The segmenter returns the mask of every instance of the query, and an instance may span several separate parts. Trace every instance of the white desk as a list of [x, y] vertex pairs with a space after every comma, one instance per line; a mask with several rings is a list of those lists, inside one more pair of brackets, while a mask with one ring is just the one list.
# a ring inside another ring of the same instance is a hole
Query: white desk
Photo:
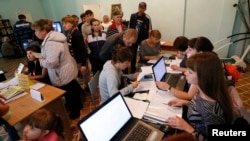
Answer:
[[[150, 102], [149, 103], [147, 109], [145, 109], [144, 114], [144, 116], [153, 116], [164, 121], [169, 117], [174, 116], [176, 115], [181, 117], [182, 115], [182, 108], [178, 107], [172, 107], [166, 104], [167, 103], [172, 99], [176, 98], [174, 95], [166, 91], [164, 91], [157, 89], [156, 85], [153, 79], [149, 81], [141, 81], [139, 85], [134, 91], [149, 90], [146, 100]], [[152, 66], [145, 66], [141, 68], [142, 72], [139, 74], [138, 79], [139, 81], [145, 74], [149, 74], [152, 73]], [[134, 103], [128, 103], [128, 107], [129, 106], [131, 110], [133, 115], [137, 115], [137, 113], [133, 113], [133, 111], [138, 111], [135, 109], [144, 109], [144, 107], [138, 107], [138, 105], [142, 105], [137, 101], [135, 99]], [[138, 94], [139, 97], [142, 94]], [[144, 100], [145, 102], [145, 98], [140, 100]]]

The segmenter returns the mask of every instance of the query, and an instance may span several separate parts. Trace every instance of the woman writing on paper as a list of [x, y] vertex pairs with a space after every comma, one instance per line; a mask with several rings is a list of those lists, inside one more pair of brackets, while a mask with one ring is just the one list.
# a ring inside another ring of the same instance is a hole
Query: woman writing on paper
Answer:
[[139, 53], [140, 59], [139, 61], [140, 65], [146, 64], [148, 62], [146, 61], [153, 60], [158, 60], [160, 57], [161, 52], [160, 48], [161, 46], [160, 44], [161, 34], [159, 30], [151, 30], [150, 32], [149, 30], [149, 35], [148, 39], [143, 40], [140, 45], [140, 48]]
[[180, 99], [174, 99], [167, 103], [171, 106], [181, 106], [186, 105], [188, 106], [187, 119], [189, 121], [186, 121], [182, 118], [177, 116], [166, 119], [166, 124], [171, 127], [182, 130], [192, 134], [199, 139], [207, 139], [208, 135], [208, 125], [216, 125], [231, 124], [233, 121], [233, 108], [232, 101], [228, 92], [226, 82], [224, 78], [223, 69], [220, 60], [216, 54], [211, 52], [205, 52], [203, 53], [195, 54], [188, 59], [186, 65], [187, 65], [187, 69], [185, 73], [188, 83], [192, 84], [197, 85], [198, 90], [194, 96], [191, 101]]

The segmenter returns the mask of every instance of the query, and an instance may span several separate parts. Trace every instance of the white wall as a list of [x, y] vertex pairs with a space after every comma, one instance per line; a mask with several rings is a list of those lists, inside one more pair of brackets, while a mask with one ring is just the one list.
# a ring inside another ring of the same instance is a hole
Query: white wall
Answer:
[[[167, 40], [174, 41], [175, 37], [180, 35], [184, 35], [190, 38], [198, 36], [205, 36], [209, 38], [213, 43], [224, 37], [231, 35], [236, 10], [233, 6], [234, 3], [237, 3], [238, 0], [201, 0], [144, 0], [147, 4], [147, 8], [146, 12], [151, 16], [152, 20], [152, 24], [154, 29], [158, 29], [163, 33], [162, 40]], [[106, 14], [110, 15], [110, 8], [111, 4], [122, 3], [122, 9], [124, 13], [124, 19], [129, 20], [131, 13], [137, 12], [138, 8], [138, 3], [142, 1], [140, 0], [100, 0], [100, 6], [102, 15]], [[85, 3], [88, 4], [92, 4], [91, 0], [86, 0]]]

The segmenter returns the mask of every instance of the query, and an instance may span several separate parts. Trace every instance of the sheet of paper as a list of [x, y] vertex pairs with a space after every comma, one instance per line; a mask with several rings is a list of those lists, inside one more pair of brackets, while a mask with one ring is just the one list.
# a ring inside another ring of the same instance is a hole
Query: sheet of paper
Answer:
[[157, 90], [156, 88], [155, 92], [151, 91], [150, 91], [149, 95], [151, 95], [150, 104], [148, 107], [148, 108], [145, 113], [146, 116], [155, 118], [161, 120], [165, 121], [168, 117], [175, 116], [177, 116], [176, 115], [181, 117], [182, 113], [182, 107], [173, 107], [166, 104], [172, 99], [173, 99], [177, 98], [172, 94], [165, 91]]
[[150, 103], [141, 101], [126, 97], [124, 97], [125, 100], [133, 116], [139, 119], [142, 119], [143, 116], [149, 104]]
[[4, 103], [8, 103], [21, 97], [27, 94], [27, 92], [23, 91], [25, 92], [23, 92], [16, 96], [9, 99], [5, 101], [4, 102]]
[[40, 83], [39, 82], [35, 84], [30, 86], [31, 89], [38, 90], [46, 85], [42, 83]]
[[42, 57], [41, 53], [37, 53], [33, 52], [32, 53], [35, 57], [36, 58], [42, 58]]
[[147, 100], [148, 94], [149, 93], [135, 93], [133, 97], [134, 99], [143, 100]]
[[13, 78], [5, 82], [1, 82], [0, 85], [0, 89], [3, 89], [8, 87], [9, 86], [14, 85], [18, 85], [18, 81], [17, 77], [13, 77]]
[[31, 82], [28, 77], [28, 75], [20, 74], [17, 75], [18, 79], [18, 85], [23, 88], [26, 89], [28, 89], [31, 84]]
[[171, 67], [166, 67], [168, 73], [181, 74], [183, 72], [179, 71], [173, 70]]
[[10, 99], [11, 97], [15, 97], [14, 96], [19, 94], [25, 90], [21, 88], [23, 87], [17, 86], [10, 86], [6, 88], [2, 90], [1, 89], [1, 93], [6, 99]]
[[30, 93], [32, 98], [40, 102], [44, 101], [43, 100], [43, 97], [41, 93], [41, 92], [38, 91], [33, 89], [30, 89]]

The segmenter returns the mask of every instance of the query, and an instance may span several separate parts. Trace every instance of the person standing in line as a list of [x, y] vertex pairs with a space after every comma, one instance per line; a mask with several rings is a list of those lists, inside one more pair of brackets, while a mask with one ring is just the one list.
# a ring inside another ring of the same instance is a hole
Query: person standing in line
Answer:
[[62, 24], [64, 29], [67, 33], [66, 38], [67, 36], [67, 41], [70, 53], [75, 60], [76, 60], [79, 72], [78, 76], [84, 76], [85, 73], [87, 69], [86, 64], [87, 56], [87, 52], [84, 41], [83, 42], [83, 37], [80, 31], [78, 30], [77, 25], [74, 18], [71, 16], [66, 16], [62, 18]]
[[131, 62], [131, 73], [135, 72], [136, 70], [136, 59], [138, 47], [139, 44], [140, 46], [141, 41], [147, 39], [149, 35], [149, 30], [152, 30], [152, 26], [151, 19], [149, 15], [145, 13], [147, 6], [148, 5], [144, 2], [140, 2], [138, 8], [138, 12], [131, 14], [130, 19], [129, 28], [133, 28], [137, 30], [138, 34], [138, 38], [135, 44], [133, 44], [132, 48], [131, 48], [133, 56], [133, 58]]
[[107, 32], [108, 28], [112, 23], [110, 20], [108, 15], [104, 15], [103, 17], [103, 21], [102, 21], [101, 25], [103, 29], [103, 31]]
[[126, 28], [124, 24], [122, 22], [122, 14], [123, 12], [118, 10], [114, 10], [116, 11], [113, 11], [112, 16], [113, 21], [111, 25], [108, 27], [107, 32], [107, 37], [108, 37], [116, 33], [120, 33], [126, 30]]
[[13, 26], [13, 29], [14, 35], [16, 39], [18, 44], [21, 48], [24, 55], [26, 54], [25, 48], [24, 44], [26, 43], [27, 44], [31, 42], [36, 39], [34, 32], [31, 27], [31, 22], [26, 21], [26, 16], [22, 14], [18, 15], [19, 22], [18, 20]]
[[89, 55], [89, 59], [91, 64], [91, 68], [93, 75], [98, 71], [100, 71], [102, 68], [102, 64], [99, 55], [99, 53], [102, 47], [106, 40], [106, 32], [101, 29], [102, 27], [100, 25], [100, 21], [96, 19], [92, 19], [90, 23], [92, 28], [92, 32], [87, 36], [87, 41], [89, 48], [91, 51]]
[[53, 85], [66, 91], [64, 95], [65, 99], [65, 105], [69, 110], [69, 116], [71, 120], [77, 120], [80, 116], [80, 111], [82, 108], [82, 102], [80, 96], [83, 92], [82, 88], [79, 84], [75, 79], [78, 74], [78, 70], [77, 65], [75, 59], [71, 55], [69, 51], [68, 42], [67, 44], [67, 39], [64, 34], [54, 31], [52, 24], [52, 20], [46, 19], [39, 19], [32, 24], [32, 27], [35, 31], [36, 36], [43, 41], [41, 45], [41, 56], [39, 60], [42, 67], [47, 68], [48, 72], [52, 85]]
[[83, 13], [80, 15], [81, 23], [80, 22], [77, 26], [79, 31], [82, 33], [82, 29], [81, 29], [83, 24], [84, 24], [86, 20], [86, 17], [85, 13]]
[[[77, 15], [71, 15], [74, 19], [75, 20], [75, 26], [77, 26], [79, 22], [79, 17]], [[77, 27], [78, 28], [78, 27]], [[79, 29], [78, 30], [79, 30]]]
[[92, 10], [86, 10], [85, 13], [86, 19], [85, 17], [85, 22], [82, 26], [81, 29], [83, 36], [85, 44], [87, 44], [86, 41], [88, 34], [91, 33], [91, 28], [90, 21], [94, 18], [94, 14]]

